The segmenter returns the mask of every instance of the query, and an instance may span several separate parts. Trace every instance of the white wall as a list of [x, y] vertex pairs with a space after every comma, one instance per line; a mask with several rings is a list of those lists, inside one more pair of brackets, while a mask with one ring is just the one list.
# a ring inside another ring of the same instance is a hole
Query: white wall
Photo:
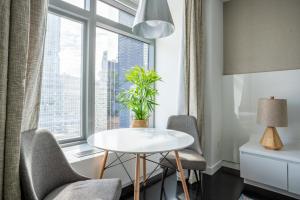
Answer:
[[[262, 73], [234, 75], [222, 76], [223, 62], [223, 7], [221, 0], [204, 0], [204, 8], [205, 58], [206, 71], [205, 102], [205, 153], [208, 164], [209, 171], [213, 172], [215, 167], [221, 164], [222, 160], [239, 163], [239, 147], [246, 142], [247, 142], [251, 134], [262, 133], [263, 127], [256, 125], [256, 104], [258, 98], [272, 96], [288, 99], [288, 105], [289, 127], [278, 129], [282, 137], [300, 137], [300, 70], [290, 71], [282, 71]], [[157, 99], [160, 105], [157, 107], [155, 118], [156, 127], [164, 128], [169, 115], [178, 113], [178, 104], [180, 76], [180, 58], [181, 54], [180, 47], [181, 32], [183, 24], [183, 18], [184, 0], [168, 0], [175, 24], [176, 30], [174, 34], [169, 37], [157, 40], [156, 63], [156, 68], [158, 72], [162, 77], [164, 81], [156, 85], [160, 93]]]
[[205, 125], [204, 131], [205, 141], [205, 153], [208, 164], [208, 170], [214, 170], [214, 167], [222, 160], [221, 153], [222, 122], [222, 87], [223, 53], [223, 5], [222, 1], [218, 0], [204, 0], [204, 28], [205, 54], [206, 80], [205, 91], [205, 117], [204, 121]]
[[160, 105], [156, 107], [155, 118], [155, 126], [159, 128], [165, 128], [169, 116], [178, 114], [179, 81], [180, 64], [181, 60], [181, 43], [183, 27], [184, 0], [169, 0], [168, 2], [172, 15], [175, 26], [175, 32], [168, 37], [156, 40], [156, 64], [155, 66], [158, 73], [162, 78], [163, 81], [157, 84], [156, 86], [160, 94], [157, 97], [157, 101]]
[[[205, 136], [205, 155], [210, 169], [221, 160], [221, 145], [222, 123], [222, 80], [223, 58], [223, 5], [221, 0], [204, 0], [204, 10], [205, 53], [206, 76], [205, 97], [206, 104], [205, 107], [205, 128], [204, 132]], [[184, 0], [169, 0], [169, 4], [175, 25], [175, 33], [168, 37], [156, 41], [156, 71], [162, 76], [163, 82], [157, 84], [157, 89], [160, 91], [157, 100], [160, 105], [156, 108], [155, 121], [156, 127], [165, 128], [167, 120], [170, 115], [179, 114], [181, 110], [179, 100], [183, 94], [178, 92], [183, 83], [181, 78], [183, 75], [180, 69], [182, 58], [181, 45], [183, 26]]]
[[300, 138], [300, 77], [300, 70], [292, 70], [290, 71], [282, 71], [259, 73], [223, 76], [223, 136], [222, 145], [223, 159], [226, 160], [239, 163], [239, 153], [238, 148], [247, 141], [252, 134], [262, 134], [265, 127], [256, 124], [257, 100], [262, 97], [267, 97], [274, 96], [278, 98], [285, 98], [288, 102], [288, 116], [289, 128], [277, 128], [281, 137], [296, 138]]

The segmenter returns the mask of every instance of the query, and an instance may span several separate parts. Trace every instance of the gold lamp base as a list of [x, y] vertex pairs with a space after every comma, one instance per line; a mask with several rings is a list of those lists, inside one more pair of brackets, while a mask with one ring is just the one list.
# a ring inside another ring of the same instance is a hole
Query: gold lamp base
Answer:
[[267, 149], [276, 150], [280, 150], [283, 146], [283, 144], [275, 127], [267, 127], [259, 143]]

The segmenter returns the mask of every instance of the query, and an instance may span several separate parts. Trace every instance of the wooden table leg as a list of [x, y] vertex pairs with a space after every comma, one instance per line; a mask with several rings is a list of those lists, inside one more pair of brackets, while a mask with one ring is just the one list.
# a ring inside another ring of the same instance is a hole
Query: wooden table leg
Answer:
[[104, 151], [103, 159], [101, 160], [100, 167], [99, 179], [102, 179], [104, 172], [108, 156], [108, 151]]
[[187, 187], [185, 178], [183, 169], [181, 163], [179, 156], [178, 151], [173, 151], [175, 152], [176, 162], [177, 166], [179, 171], [180, 177], [182, 184], [185, 195], [185, 199], [188, 200], [190, 200], [188, 189]]
[[146, 154], [143, 154], [143, 178], [144, 182], [143, 183], [145, 187], [146, 184], [147, 175], [146, 166]]
[[139, 200], [140, 188], [140, 154], [137, 154], [136, 157], [136, 161], [135, 176], [134, 192], [134, 200]]

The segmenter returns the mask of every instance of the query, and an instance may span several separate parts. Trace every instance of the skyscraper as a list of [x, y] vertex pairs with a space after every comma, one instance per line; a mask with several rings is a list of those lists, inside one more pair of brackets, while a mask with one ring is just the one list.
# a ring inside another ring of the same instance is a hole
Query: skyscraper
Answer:
[[[62, 32], [61, 34], [62, 19], [58, 16], [49, 13], [47, 24], [47, 33], [45, 43], [43, 70], [42, 90], [39, 123], [39, 127], [48, 129], [55, 134], [58, 139], [65, 137], [71, 138], [79, 135], [81, 123], [80, 122], [80, 81], [81, 83], [80, 77], [74, 76], [70, 73], [63, 72], [61, 62], [61, 54], [62, 48], [73, 48], [73, 46], [67, 47], [64, 43], [62, 46]], [[63, 34], [75, 37], [80, 37], [80, 35], [70, 32]]]
[[[81, 24], [61, 17], [53, 14], [49, 14], [47, 25], [47, 32], [45, 44], [44, 61], [39, 127], [48, 129], [55, 134], [58, 139], [74, 138], [80, 136], [82, 115], [81, 112], [81, 90], [81, 60], [79, 58], [83, 49], [81, 48], [82, 34]], [[121, 89], [128, 89], [131, 85], [125, 82], [125, 72], [135, 65], [143, 66], [148, 63], [148, 45], [142, 42], [123, 35], [102, 29], [96, 37], [99, 38], [100, 56], [96, 54], [97, 62], [95, 68], [97, 72], [95, 76], [95, 122], [95, 132], [108, 129], [130, 126], [130, 112], [125, 108], [121, 108], [121, 106], [117, 101], [117, 96]], [[119, 12], [120, 21], [125, 20], [132, 20], [127, 13]], [[70, 27], [63, 27], [67, 23], [71, 25]], [[75, 62], [67, 62], [73, 58]], [[77, 59], [76, 55], [79, 55]]]

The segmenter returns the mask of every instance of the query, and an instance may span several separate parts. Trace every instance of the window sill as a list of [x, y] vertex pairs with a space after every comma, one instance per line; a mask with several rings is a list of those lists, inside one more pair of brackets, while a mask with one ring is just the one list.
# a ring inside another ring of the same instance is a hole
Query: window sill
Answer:
[[100, 157], [105, 153], [102, 151], [98, 153], [95, 153], [87, 155], [81, 157], [77, 157], [76, 154], [76, 153], [80, 153], [86, 151], [96, 149], [96, 148], [91, 146], [86, 143], [81, 143], [83, 144], [78, 144], [70, 146], [62, 147], [62, 150], [67, 159], [70, 164], [80, 162], [84, 160], [92, 159], [93, 158]]

